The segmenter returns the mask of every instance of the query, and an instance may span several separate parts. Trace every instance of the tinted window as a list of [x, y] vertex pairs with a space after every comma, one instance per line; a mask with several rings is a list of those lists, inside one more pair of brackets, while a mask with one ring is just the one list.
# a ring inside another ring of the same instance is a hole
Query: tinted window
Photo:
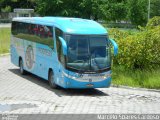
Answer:
[[53, 33], [53, 27], [49, 26], [34, 24], [19, 22], [17, 22], [13, 21], [12, 24], [12, 33], [15, 37], [27, 40], [34, 42], [35, 42], [47, 45], [52, 48], [54, 48]]
[[16, 35], [17, 33], [17, 22], [14, 21], [12, 22], [12, 26], [11, 30], [13, 35]]
[[87, 71], [94, 71], [105, 70], [111, 66], [111, 59], [109, 43], [106, 36], [102, 36], [100, 35], [95, 36], [89, 35], [91, 36], [77, 35], [66, 35], [67, 47], [68, 47], [67, 51], [67, 63], [66, 61], [67, 66], [70, 70]]

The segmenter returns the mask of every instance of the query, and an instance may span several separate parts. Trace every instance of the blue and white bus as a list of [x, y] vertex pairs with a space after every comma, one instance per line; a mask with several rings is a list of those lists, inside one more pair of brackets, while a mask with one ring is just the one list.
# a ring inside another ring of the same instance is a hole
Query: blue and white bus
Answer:
[[105, 28], [98, 23], [94, 21], [85, 19], [77, 18], [55, 17], [17, 17], [12, 20], [11, 37], [11, 62], [16, 65], [20, 67], [20, 73], [23, 74], [29, 72], [49, 81], [50, 86], [53, 88], [60, 86], [64, 88], [100, 88], [109, 87], [111, 83], [111, 45], [115, 46], [114, 47], [114, 54], [116, 55], [118, 51], [118, 47], [114, 40], [108, 38], [108, 34]]

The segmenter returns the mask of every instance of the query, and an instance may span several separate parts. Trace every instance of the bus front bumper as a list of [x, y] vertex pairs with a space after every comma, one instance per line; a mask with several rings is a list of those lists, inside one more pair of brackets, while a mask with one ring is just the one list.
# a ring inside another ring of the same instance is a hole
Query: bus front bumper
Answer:
[[108, 78], [104, 80], [95, 82], [87, 82], [83, 81], [85, 82], [75, 80], [67, 77], [64, 77], [65, 84], [66, 85], [62, 87], [67, 88], [106, 88], [110, 87], [111, 81], [111, 77]]

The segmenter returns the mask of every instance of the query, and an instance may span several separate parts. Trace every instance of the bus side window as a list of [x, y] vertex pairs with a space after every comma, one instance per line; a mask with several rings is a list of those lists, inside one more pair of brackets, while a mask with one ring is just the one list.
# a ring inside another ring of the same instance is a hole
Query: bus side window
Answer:
[[33, 29], [34, 25], [32, 24], [28, 24], [27, 29], [28, 27], [28, 34], [33, 35], [34, 33]]
[[17, 22], [17, 36], [20, 32], [20, 22]]
[[33, 33], [34, 35], [38, 35], [38, 25], [33, 25]]
[[58, 59], [64, 66], [65, 62], [65, 59], [63, 54], [62, 47], [61, 43], [58, 37], [61, 36], [59, 37], [63, 37], [63, 33], [60, 29], [56, 28], [55, 29], [56, 41], [56, 45], [57, 51]]
[[21, 23], [21, 33], [25, 34], [24, 35], [28, 34], [28, 30], [27, 29], [29, 25], [29, 23]]
[[44, 38], [44, 32], [45, 34], [44, 26], [40, 25], [39, 28], [39, 36], [42, 38]]
[[34, 29], [35, 33], [35, 34], [39, 39], [39, 43], [44, 44], [48, 46], [53, 49], [54, 49], [54, 45], [53, 34], [53, 27], [49, 26], [41, 25], [36, 25]]
[[11, 27], [12, 35], [17, 35], [17, 22], [13, 21], [12, 24], [12, 29]]
[[47, 41], [48, 45], [49, 46], [53, 49], [54, 47], [53, 32], [53, 27], [49, 26], [45, 26], [44, 28], [45, 30], [45, 34], [44, 35], [46, 36], [44, 36], [48, 42]]
[[22, 38], [23, 40], [23, 37], [18, 35], [24, 32], [22, 31], [23, 25], [23, 23], [21, 22], [16, 22], [16, 29], [14, 34], [18, 36], [15, 37]]

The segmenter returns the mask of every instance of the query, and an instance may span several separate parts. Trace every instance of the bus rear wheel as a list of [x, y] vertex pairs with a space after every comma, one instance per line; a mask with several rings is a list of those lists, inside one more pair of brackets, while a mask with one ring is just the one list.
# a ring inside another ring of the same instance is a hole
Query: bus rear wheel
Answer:
[[48, 78], [50, 87], [56, 89], [57, 88], [57, 84], [56, 86], [54, 79], [54, 74], [52, 70], [51, 71], [50, 69]]
[[20, 72], [23, 76], [24, 74], [25, 76], [26, 72], [24, 69], [23, 60], [21, 58], [19, 62]]

